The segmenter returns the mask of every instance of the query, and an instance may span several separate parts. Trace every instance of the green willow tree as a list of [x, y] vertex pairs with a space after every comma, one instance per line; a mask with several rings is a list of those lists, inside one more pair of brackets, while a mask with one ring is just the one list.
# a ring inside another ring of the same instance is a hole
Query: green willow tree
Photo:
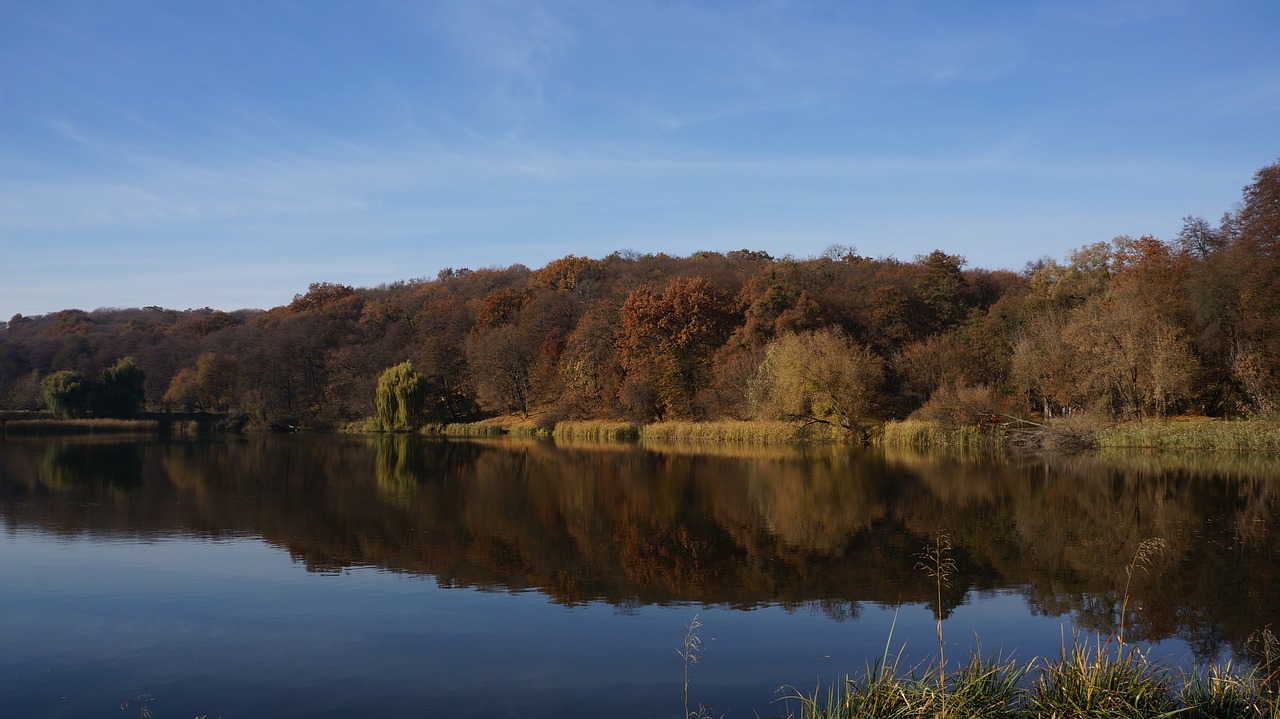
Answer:
[[90, 390], [90, 403], [95, 417], [132, 417], [143, 409], [145, 402], [145, 394], [144, 387], [146, 374], [135, 362], [132, 357], [126, 357], [121, 359], [113, 366], [102, 371], [96, 386]]
[[411, 362], [405, 361], [384, 371], [379, 380], [375, 396], [375, 429], [382, 431], [410, 431], [421, 425], [428, 383], [416, 373]]
[[42, 393], [48, 409], [59, 419], [75, 418], [84, 416], [86, 407], [88, 386], [83, 377], [77, 373], [69, 370], [62, 370], [51, 374], [44, 378], [41, 384]]

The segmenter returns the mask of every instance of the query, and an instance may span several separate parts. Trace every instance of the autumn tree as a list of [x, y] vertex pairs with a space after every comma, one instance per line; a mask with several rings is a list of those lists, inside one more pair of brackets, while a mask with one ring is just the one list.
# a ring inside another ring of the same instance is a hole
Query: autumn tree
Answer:
[[296, 294], [288, 307], [292, 311], [298, 312], [319, 309], [356, 294], [354, 288], [348, 285], [326, 282], [316, 282], [309, 285], [308, 291], [304, 294]]
[[[429, 394], [426, 411], [429, 418], [444, 422], [457, 421], [472, 414], [475, 409], [475, 394], [468, 366], [466, 344], [471, 324], [471, 314], [461, 298], [447, 288], [438, 286], [427, 290], [420, 308], [412, 317], [409, 323], [413, 330], [412, 340], [406, 349], [411, 349], [416, 369], [429, 385]], [[459, 278], [452, 278], [450, 284], [465, 281]]]
[[574, 292], [585, 295], [590, 295], [601, 276], [600, 263], [585, 257], [576, 256], [571, 254], [551, 262], [541, 269], [534, 272], [531, 277], [530, 288], [547, 288], [557, 292]]
[[1124, 297], [1160, 313], [1173, 322], [1182, 325], [1188, 312], [1184, 290], [1188, 266], [1188, 256], [1178, 252], [1177, 248], [1150, 235], [1145, 235], [1136, 239], [1126, 236], [1117, 237], [1113, 242], [1111, 266], [1111, 280], [1107, 290], [1112, 297]]
[[867, 299], [869, 313], [868, 330], [869, 337], [876, 346], [887, 352], [893, 348], [909, 341], [918, 335], [917, 324], [913, 319], [913, 314], [909, 297], [902, 289], [892, 284], [881, 284], [874, 288]]
[[624, 373], [615, 349], [615, 338], [620, 321], [618, 303], [601, 300], [593, 304], [584, 311], [576, 325], [566, 338], [559, 360], [559, 373], [565, 390], [557, 403], [560, 409], [572, 417], [588, 418], [615, 415]]
[[1032, 313], [1050, 307], [1061, 310], [1078, 307], [1092, 297], [1102, 294], [1110, 284], [1111, 244], [1104, 242], [1098, 242], [1078, 248], [1069, 253], [1067, 263], [1063, 264], [1051, 259], [1041, 260], [1028, 268], [1029, 280], [1028, 308]]
[[473, 383], [478, 391], [481, 402], [492, 408], [510, 412], [518, 412], [527, 417], [530, 409], [532, 389], [531, 371], [536, 359], [538, 347], [530, 343], [529, 339], [516, 325], [506, 324], [472, 334], [466, 341], [466, 355]]
[[839, 330], [829, 328], [812, 332], [784, 335], [770, 343], [751, 387], [752, 404], [758, 417], [796, 419], [834, 424], [864, 437], [877, 400], [878, 390], [883, 377], [884, 363], [869, 347], [854, 344]]
[[799, 332], [819, 328], [823, 323], [822, 310], [807, 290], [793, 288], [779, 282], [774, 282], [760, 288], [759, 283], [748, 284], [739, 295], [739, 302], [747, 306], [744, 314], [745, 322], [734, 334], [733, 340], [744, 347], [762, 346], [779, 334], [787, 332]]
[[1239, 288], [1239, 340], [1233, 363], [1233, 374], [1245, 390], [1251, 408], [1256, 411], [1273, 412], [1280, 408], [1280, 161], [1258, 170], [1252, 183], [1245, 187], [1241, 206], [1235, 221], [1238, 237], [1232, 250], [1240, 269]]
[[1178, 244], [1182, 253], [1197, 259], [1204, 259], [1212, 256], [1225, 249], [1228, 243], [1228, 234], [1214, 227], [1203, 217], [1190, 215], [1183, 218], [1183, 226], [1178, 235]]
[[421, 425], [427, 386], [423, 379], [415, 372], [411, 362], [406, 361], [387, 369], [382, 373], [377, 386], [375, 398], [376, 414], [374, 420], [375, 427], [382, 431], [410, 431]]
[[1071, 360], [1077, 376], [1076, 386], [1084, 391], [1093, 406], [1114, 415], [1141, 419], [1148, 416], [1162, 416], [1189, 400], [1198, 365], [1185, 335], [1175, 323], [1135, 298], [1119, 295], [1093, 301], [1080, 310], [1064, 330], [1064, 339], [1072, 348]]
[[981, 362], [966, 344], [959, 332], [936, 334], [907, 345], [895, 358], [896, 369], [902, 375], [904, 391], [919, 403], [925, 402], [937, 389], [975, 383], [980, 380], [973, 368]]
[[1087, 403], [1077, 376], [1078, 367], [1074, 348], [1064, 337], [1070, 314], [1065, 310], [1054, 308], [1045, 310], [1027, 319], [1016, 338], [1010, 362], [1011, 381], [1014, 389], [1027, 399], [1032, 407], [1040, 411], [1045, 418], [1060, 412], [1083, 408]]
[[32, 370], [9, 381], [3, 407], [19, 410], [36, 410], [45, 405], [42, 393], [40, 377], [38, 370]]
[[239, 361], [235, 356], [205, 352], [198, 357], [195, 367], [184, 368], [174, 375], [163, 397], [163, 401], [166, 405], [179, 407], [188, 411], [225, 412], [233, 407], [237, 399]]
[[620, 311], [620, 326], [616, 341], [620, 362], [626, 374], [624, 402], [640, 415], [649, 418], [690, 418], [700, 413], [695, 403], [696, 397], [711, 381], [711, 358], [732, 328], [733, 318], [729, 301], [712, 283], [702, 277], [674, 278], [660, 295], [648, 284], [630, 292]]
[[926, 321], [930, 329], [935, 332], [951, 328], [959, 324], [966, 316], [970, 302], [969, 287], [961, 269], [966, 263], [965, 258], [957, 255], [949, 255], [940, 250], [935, 250], [929, 254], [917, 257], [916, 262], [919, 267], [919, 273], [914, 282], [914, 289], [927, 313]]

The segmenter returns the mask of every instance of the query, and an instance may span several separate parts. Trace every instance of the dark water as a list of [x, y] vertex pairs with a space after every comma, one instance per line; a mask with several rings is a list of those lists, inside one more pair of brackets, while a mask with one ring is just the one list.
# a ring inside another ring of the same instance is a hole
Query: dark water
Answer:
[[155, 717], [556, 716], [676, 717], [682, 713], [681, 628], [698, 613], [707, 650], [691, 671], [690, 699], [730, 718], [785, 714], [777, 689], [785, 684], [807, 691], [859, 670], [890, 646], [912, 664], [935, 657], [936, 592], [916, 556], [940, 529], [952, 537], [956, 565], [941, 605], [949, 657], [959, 657], [976, 644], [1024, 659], [1056, 654], [1065, 635], [1116, 631], [1127, 566], [1141, 539], [1160, 536], [1169, 544], [1146, 572], [1134, 572], [1125, 634], [1177, 662], [1239, 656], [1250, 633], [1280, 622], [1280, 465], [1274, 458], [952, 458], [828, 448], [724, 451], [435, 441], [411, 437], [290, 436], [201, 441], [9, 440], [0, 443], [0, 715], [19, 717], [135, 717], [140, 694]]

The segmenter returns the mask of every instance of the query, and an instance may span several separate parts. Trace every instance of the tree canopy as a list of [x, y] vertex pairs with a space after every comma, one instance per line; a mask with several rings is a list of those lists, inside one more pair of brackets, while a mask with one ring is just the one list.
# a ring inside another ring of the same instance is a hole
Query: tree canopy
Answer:
[[999, 396], [1013, 412], [1050, 414], [1088, 410], [1125, 418], [1195, 413], [1219, 416], [1280, 411], [1280, 162], [1260, 169], [1219, 223], [1187, 216], [1177, 237], [1122, 236], [1106, 243], [1089, 238], [1063, 258], [1043, 258], [1019, 272], [970, 268], [963, 257], [940, 249], [908, 260], [863, 257], [851, 246], [837, 246], [817, 258], [776, 258], [762, 251], [696, 252], [687, 257], [619, 252], [597, 259], [568, 255], [534, 271], [522, 265], [442, 271], [436, 276], [365, 289], [317, 281], [286, 306], [268, 310], [70, 309], [39, 316], [16, 315], [0, 327], [0, 409], [24, 409], [42, 403], [59, 416], [126, 416], [148, 408], [242, 413], [255, 422], [331, 426], [370, 417], [390, 429], [511, 412], [560, 418], [693, 419], [793, 416], [857, 427], [882, 418], [907, 416], [937, 396]]

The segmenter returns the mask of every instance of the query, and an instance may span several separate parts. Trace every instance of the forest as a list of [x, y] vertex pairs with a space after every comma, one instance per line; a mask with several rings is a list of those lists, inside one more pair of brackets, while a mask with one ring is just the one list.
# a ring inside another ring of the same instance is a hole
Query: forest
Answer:
[[970, 268], [963, 257], [939, 249], [909, 261], [861, 256], [855, 247], [834, 245], [817, 258], [773, 257], [762, 251], [699, 252], [683, 257], [622, 251], [597, 259], [569, 255], [545, 265], [446, 269], [436, 275], [366, 289], [319, 281], [287, 305], [266, 310], [71, 309], [0, 323], [0, 409], [50, 411], [59, 417], [127, 416], [141, 412], [208, 412], [240, 416], [251, 427], [339, 428], [372, 418], [368, 427], [392, 430], [510, 415], [545, 424], [578, 419], [661, 420], [802, 419], [860, 431], [880, 421], [917, 417], [949, 424], [972, 423], [990, 415], [1040, 417], [1087, 412], [1125, 420], [1181, 415], [1232, 417], [1275, 414], [1280, 398], [1280, 161], [1260, 169], [1217, 223], [1189, 215], [1174, 239], [1126, 236], [1082, 246], [1060, 259], [1042, 258], [1017, 271]]

